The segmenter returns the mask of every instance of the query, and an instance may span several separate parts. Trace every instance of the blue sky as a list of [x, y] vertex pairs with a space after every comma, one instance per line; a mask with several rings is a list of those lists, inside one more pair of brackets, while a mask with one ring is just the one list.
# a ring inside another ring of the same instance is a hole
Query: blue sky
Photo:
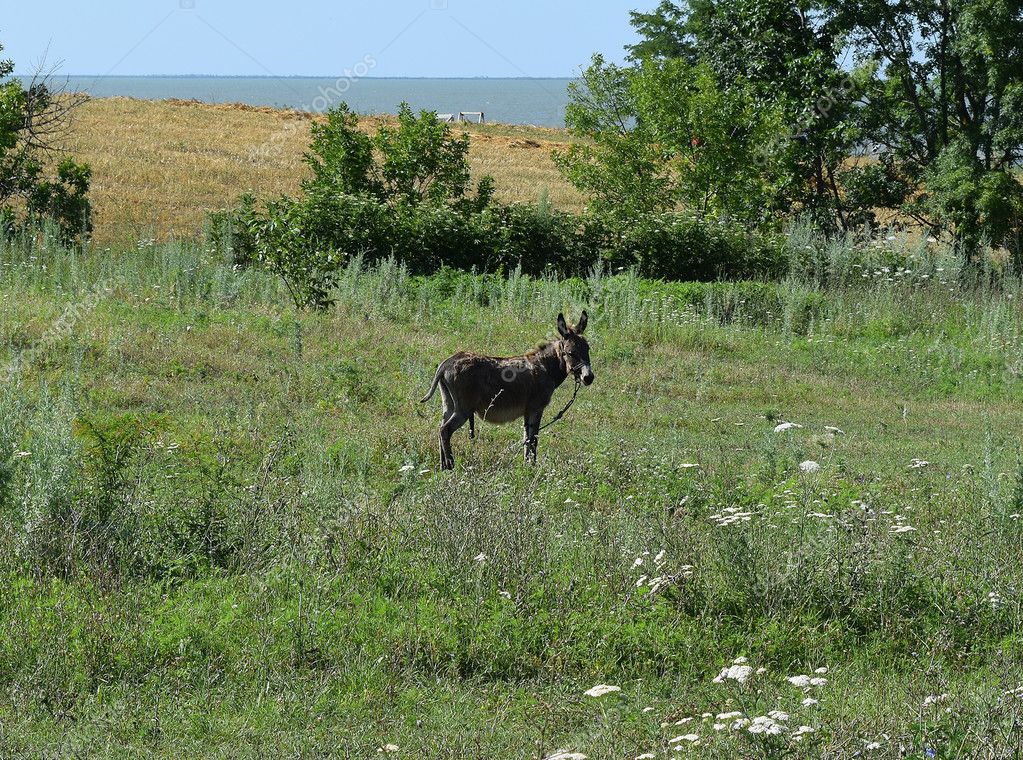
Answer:
[[5, 48], [3, 56], [14, 59], [19, 73], [29, 73], [43, 56], [64, 74], [142, 75], [146, 74], [287, 75], [340, 75], [363, 61], [372, 60], [369, 76], [572, 76], [597, 51], [616, 61], [623, 57], [622, 46], [633, 39], [628, 11], [656, 6], [657, 0], [380, 0], [376, 2], [231, 0], [104, 0], [100, 2], [57, 1], [7, 4], [0, 21], [0, 40]]

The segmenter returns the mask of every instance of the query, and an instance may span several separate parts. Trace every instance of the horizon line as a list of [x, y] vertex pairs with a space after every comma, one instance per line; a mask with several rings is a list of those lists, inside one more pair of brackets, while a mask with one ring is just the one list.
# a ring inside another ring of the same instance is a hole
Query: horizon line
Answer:
[[[303, 74], [281, 75], [226, 74], [75, 74], [50, 74], [50, 79], [71, 78], [90, 78], [97, 79], [120, 78], [175, 78], [184, 79], [189, 78], [204, 79], [264, 79], [269, 80], [292, 79], [349, 79], [353, 81], [368, 80], [498, 80], [543, 81], [570, 80], [577, 79], [578, 76], [429, 76], [422, 75], [412, 76], [374, 76], [352, 77], [344, 75], [317, 75]], [[30, 78], [38, 75], [15, 73], [10, 76], [21, 78]]]

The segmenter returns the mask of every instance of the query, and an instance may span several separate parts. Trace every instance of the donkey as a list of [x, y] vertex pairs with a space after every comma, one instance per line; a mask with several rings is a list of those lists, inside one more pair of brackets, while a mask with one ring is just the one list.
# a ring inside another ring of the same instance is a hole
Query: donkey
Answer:
[[570, 374], [580, 383], [590, 386], [595, 378], [590, 364], [589, 346], [583, 335], [589, 318], [585, 309], [575, 327], [569, 327], [562, 313], [558, 315], [557, 326], [561, 338], [543, 345], [524, 355], [506, 358], [485, 356], [467, 352], [456, 353], [440, 364], [428, 394], [422, 399], [422, 403], [429, 401], [440, 386], [443, 403], [442, 422], [440, 428], [441, 469], [453, 469], [455, 462], [450, 443], [452, 435], [468, 421], [474, 433], [474, 415], [490, 423], [501, 424], [524, 418], [524, 457], [526, 462], [535, 462], [541, 418], [554, 393]]

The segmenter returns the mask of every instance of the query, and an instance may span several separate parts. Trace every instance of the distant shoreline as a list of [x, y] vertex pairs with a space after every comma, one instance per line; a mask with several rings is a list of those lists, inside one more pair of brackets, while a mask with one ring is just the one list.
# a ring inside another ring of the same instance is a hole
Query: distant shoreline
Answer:
[[[66, 78], [83, 79], [218, 79], [281, 80], [293, 79], [298, 80], [316, 79], [333, 80], [348, 76], [344, 73], [323, 75], [252, 75], [182, 74], [156, 74], [134, 75], [106, 74], [87, 74], [55, 74], [48, 78], [57, 80]], [[357, 78], [361, 80], [386, 81], [573, 81], [579, 78], [574, 76], [542, 77], [442, 77], [420, 76], [366, 76]], [[13, 78], [31, 79], [35, 74], [12, 74]]]
[[323, 113], [344, 101], [357, 114], [394, 114], [401, 103], [408, 103], [414, 111], [434, 111], [441, 114], [484, 113], [487, 121], [511, 124], [564, 128], [573, 79], [512, 77], [504, 78], [452, 78], [359, 76], [323, 77], [218, 76], [208, 75], [156, 75], [134, 76], [110, 75], [63, 75], [51, 78], [53, 87], [84, 93], [92, 97], [128, 97], [146, 100], [192, 100], [212, 104], [238, 103], [246, 105]]

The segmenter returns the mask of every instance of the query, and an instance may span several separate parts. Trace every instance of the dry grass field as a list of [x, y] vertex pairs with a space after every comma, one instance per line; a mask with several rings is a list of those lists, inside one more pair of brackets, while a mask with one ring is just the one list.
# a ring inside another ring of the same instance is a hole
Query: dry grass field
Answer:
[[[311, 115], [299, 112], [237, 105], [211, 105], [182, 101], [146, 101], [123, 98], [90, 99], [79, 110], [68, 148], [93, 168], [92, 196], [96, 213], [96, 239], [100, 244], [147, 238], [164, 239], [195, 236], [202, 228], [207, 212], [230, 205], [242, 193], [250, 190], [263, 197], [295, 192], [306, 170], [301, 158], [308, 145]], [[468, 126], [472, 139], [471, 163], [476, 174], [490, 173], [496, 178], [499, 199], [510, 202], [536, 201], [545, 192], [556, 206], [570, 210], [581, 210], [584, 201], [561, 177], [551, 158], [551, 151], [569, 138], [560, 130], [498, 125]], [[381, 121], [372, 116], [362, 121], [368, 131]]]

